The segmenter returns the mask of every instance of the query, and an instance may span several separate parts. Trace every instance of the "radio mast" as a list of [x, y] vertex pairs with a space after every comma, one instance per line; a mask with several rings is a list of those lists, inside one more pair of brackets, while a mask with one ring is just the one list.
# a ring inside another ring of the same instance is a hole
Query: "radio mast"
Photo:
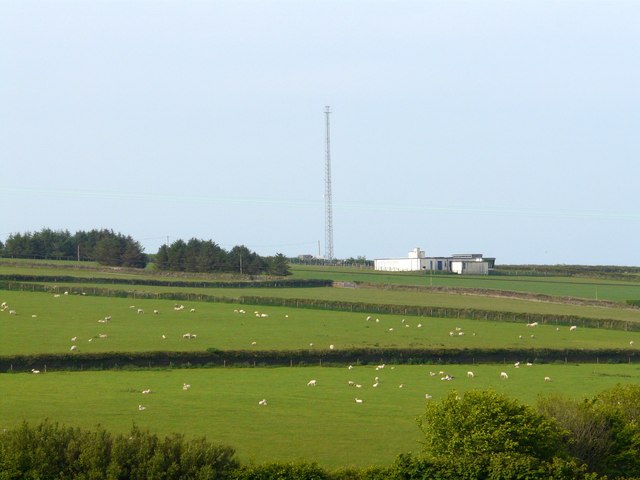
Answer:
[[326, 153], [325, 176], [325, 260], [330, 262], [334, 260], [333, 239], [332, 210], [331, 175], [330, 142], [330, 106], [325, 106], [326, 126]]

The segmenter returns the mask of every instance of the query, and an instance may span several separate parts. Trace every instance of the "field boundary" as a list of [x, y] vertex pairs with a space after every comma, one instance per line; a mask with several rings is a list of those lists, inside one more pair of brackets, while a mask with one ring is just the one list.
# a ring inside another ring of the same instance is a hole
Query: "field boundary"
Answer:
[[119, 369], [223, 367], [266, 367], [287, 366], [291, 367], [365, 365], [381, 363], [403, 365], [430, 364], [507, 364], [515, 362], [550, 363], [580, 363], [605, 364], [640, 363], [640, 354], [637, 350], [612, 349], [594, 350], [572, 349], [370, 349], [353, 349], [337, 351], [282, 350], [274, 351], [220, 350], [212, 348], [206, 351], [192, 352], [159, 351], [155, 352], [110, 352], [91, 354], [43, 354], [4, 356], [0, 357], [0, 372], [26, 372], [34, 368], [52, 371], [115, 370]]
[[517, 323], [527, 323], [550, 324], [558, 326], [570, 326], [574, 325], [584, 328], [602, 328], [626, 331], [640, 331], [640, 321], [584, 317], [573, 315], [556, 315], [535, 313], [498, 311], [464, 308], [429, 306], [418, 306], [391, 304], [377, 304], [328, 300], [250, 296], [229, 297], [183, 292], [152, 292], [117, 290], [105, 288], [62, 287], [31, 283], [0, 281], [0, 290], [55, 293], [66, 292], [73, 294], [124, 298], [207, 302], [310, 309], [334, 311], [355, 312], [366, 314], [388, 314], [410, 316], [465, 319]]

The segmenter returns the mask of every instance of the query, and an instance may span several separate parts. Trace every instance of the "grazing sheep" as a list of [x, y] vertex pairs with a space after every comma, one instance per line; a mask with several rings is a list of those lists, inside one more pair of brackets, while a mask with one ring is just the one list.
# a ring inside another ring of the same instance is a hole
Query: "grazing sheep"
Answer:
[[144, 310], [140, 308], [138, 308], [137, 311], [138, 314], [144, 314]]
[[182, 389], [185, 391], [189, 390], [191, 387], [191, 385], [189, 384], [183, 383], [183, 385]]
[[329, 344], [329, 349], [332, 350], [336, 349], [335, 348], [335, 347], [332, 343], [330, 346]]
[[34, 369], [31, 370], [33, 374], [39, 374], [41, 373], [40, 370]]
[[151, 393], [151, 389], [146, 389], [141, 392], [143, 394], [149, 394]]
[[152, 311], [154, 312], [152, 313], [156, 315], [160, 313], [159, 310], [155, 309]]
[[356, 397], [355, 400], [356, 403], [361, 404], [363, 403], [363, 399], [360, 399]]
[[577, 330], [577, 326], [576, 325], [572, 325], [569, 330], [571, 331], [575, 331]]
[[75, 351], [77, 350], [77, 346], [76, 345], [72, 345], [70, 348], [70, 351]]
[[507, 379], [509, 378], [507, 373], [505, 372], [501, 372], [500, 374], [500, 378], [503, 379]]
[[258, 342], [254, 341], [252, 342], [251, 343], [252, 347], [253, 346], [257, 345], [257, 343]]
[[634, 346], [634, 341], [630, 341], [629, 344], [630, 346]]
[[259, 401], [258, 404], [262, 406], [267, 406], [267, 400], [265, 399], [263, 399]]
[[404, 384], [400, 384], [399, 387], [400, 389], [404, 388]]
[[161, 337], [164, 341], [166, 339], [166, 335], [163, 334]]
[[551, 380], [552, 379], [548, 376], [545, 376], [544, 379], [545, 382], [550, 382]]
[[467, 372], [467, 377], [470, 378], [474, 378], [475, 374], [474, 376], [474, 372], [470, 371]]
[[311, 386], [315, 387], [317, 385], [317, 381], [314, 379], [310, 380], [307, 384], [307, 386]]
[[139, 404], [138, 406], [138, 410], [141, 411], [146, 410], [146, 407], [142, 405]]
[[432, 399], [432, 395], [431, 395], [427, 393], [426, 395], [425, 393], [425, 399], [430, 400], [428, 399]]
[[9, 310], [9, 315], [17, 315], [17, 311], [15, 310]]
[[70, 339], [72, 342], [76, 342], [78, 338], [79, 337], [75, 336]]
[[348, 368], [348, 370], [352, 370], [354, 368], [353, 365], [349, 365]]

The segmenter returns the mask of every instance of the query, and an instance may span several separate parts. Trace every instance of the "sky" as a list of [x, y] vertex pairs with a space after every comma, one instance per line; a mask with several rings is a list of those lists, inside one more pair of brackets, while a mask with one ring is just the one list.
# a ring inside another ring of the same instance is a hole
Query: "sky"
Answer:
[[12, 234], [46, 229], [75, 231], [107, 228], [136, 239], [152, 254], [164, 243], [193, 238], [212, 240], [227, 250], [242, 244], [261, 255], [325, 255], [326, 106], [330, 106], [332, 219], [334, 257], [404, 258], [415, 246], [434, 256], [476, 252], [496, 258], [497, 264], [640, 265], [640, 188], [640, 1], [491, 1], [477, 0], [363, 1], [242, 1], [120, 1], [0, 0], [0, 242]]

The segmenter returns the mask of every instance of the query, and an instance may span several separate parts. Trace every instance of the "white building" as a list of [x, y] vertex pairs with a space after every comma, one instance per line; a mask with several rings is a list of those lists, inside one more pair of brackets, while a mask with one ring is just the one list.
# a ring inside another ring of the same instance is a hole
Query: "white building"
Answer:
[[459, 274], [488, 275], [490, 270], [494, 268], [495, 258], [483, 258], [482, 254], [457, 254], [450, 257], [427, 257], [424, 252], [419, 248], [415, 248], [409, 253], [407, 258], [396, 258], [378, 259], [374, 260], [374, 269], [382, 271], [393, 271], [397, 272], [404, 271], [434, 271], [451, 272]]

